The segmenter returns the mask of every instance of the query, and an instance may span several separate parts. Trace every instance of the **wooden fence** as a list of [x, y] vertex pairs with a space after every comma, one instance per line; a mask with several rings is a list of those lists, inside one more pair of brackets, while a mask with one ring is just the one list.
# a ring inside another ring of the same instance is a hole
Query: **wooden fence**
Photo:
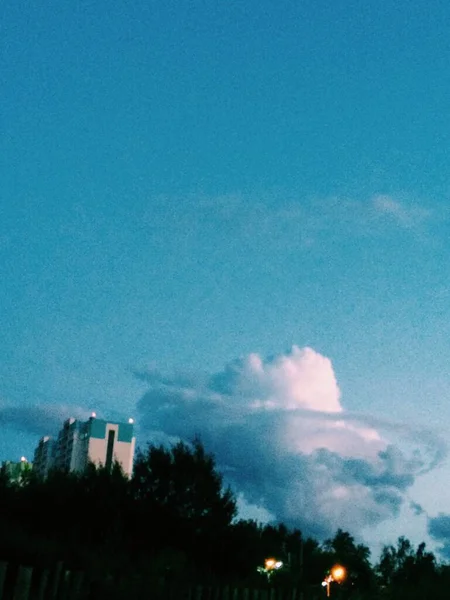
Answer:
[[259, 589], [244, 587], [200, 585], [160, 580], [156, 581], [104, 580], [89, 579], [83, 572], [68, 571], [60, 562], [54, 569], [42, 569], [0, 562], [0, 600], [321, 600], [324, 596], [323, 590], [310, 590], [307, 594], [296, 588], [284, 588], [268, 587]]
[[82, 600], [86, 597], [85, 580], [83, 572], [71, 572], [64, 569], [60, 562], [54, 569], [40, 569], [31, 567], [0, 562], [0, 600]]

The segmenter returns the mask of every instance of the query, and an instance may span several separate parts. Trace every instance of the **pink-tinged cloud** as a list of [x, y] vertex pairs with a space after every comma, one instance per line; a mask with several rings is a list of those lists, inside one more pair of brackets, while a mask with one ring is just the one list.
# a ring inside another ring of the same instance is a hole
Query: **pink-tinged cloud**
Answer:
[[257, 408], [304, 409], [325, 412], [341, 412], [342, 408], [340, 404], [340, 392], [330, 360], [309, 348], [301, 349], [294, 345], [290, 354], [277, 357], [270, 362], [265, 361], [256, 354], [252, 354], [240, 365], [241, 371], [241, 384], [245, 385], [250, 388], [251, 395], [255, 398], [255, 390], [259, 391], [258, 397], [252, 405]]
[[397, 515], [416, 476], [431, 465], [429, 440], [409, 455], [383, 439], [380, 428], [368, 419], [347, 414], [341, 403], [340, 392], [330, 360], [311, 349], [294, 347], [290, 352], [266, 360], [255, 354], [233, 361], [222, 370], [199, 384], [184, 378], [162, 377], [155, 372], [139, 375], [148, 382], [149, 388], [138, 404], [139, 419], [142, 432], [150, 436], [158, 434], [189, 440], [200, 434], [208, 450], [214, 453], [221, 470], [244, 502], [258, 507], [275, 518], [288, 524], [298, 526], [308, 533], [321, 536], [330, 534], [339, 526], [354, 532]]

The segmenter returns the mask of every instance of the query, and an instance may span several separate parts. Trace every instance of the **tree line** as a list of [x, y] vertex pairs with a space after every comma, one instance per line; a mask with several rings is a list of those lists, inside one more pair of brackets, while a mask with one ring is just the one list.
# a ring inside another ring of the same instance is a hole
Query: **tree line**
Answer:
[[[0, 473], [0, 559], [44, 568], [62, 560], [70, 568], [83, 570], [103, 579], [146, 577], [175, 581], [196, 581], [205, 584], [262, 585], [293, 586], [325, 595], [320, 585], [334, 564], [340, 564], [346, 568], [346, 577], [340, 584], [332, 583], [332, 596], [339, 598], [431, 599], [446, 594], [450, 581], [450, 567], [439, 562], [423, 543], [416, 548], [403, 536], [393, 545], [385, 545], [377, 560], [371, 560], [369, 547], [359, 543], [346, 531], [338, 530], [332, 538], [321, 543], [281, 524], [262, 524], [252, 520], [238, 519], [236, 499], [231, 490], [225, 487], [212, 455], [208, 454], [199, 439], [190, 444], [180, 442], [170, 447], [151, 445], [137, 453], [132, 477], [128, 480], [117, 463], [110, 471], [90, 465], [83, 474], [53, 471], [42, 481], [31, 471], [25, 473], [20, 482], [12, 481], [4, 468]], [[266, 580], [260, 569], [267, 557], [274, 557], [284, 565]]]

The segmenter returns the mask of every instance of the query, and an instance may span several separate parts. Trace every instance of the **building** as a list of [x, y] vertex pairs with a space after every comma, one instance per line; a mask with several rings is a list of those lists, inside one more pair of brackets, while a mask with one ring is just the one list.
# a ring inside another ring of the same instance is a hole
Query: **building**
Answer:
[[86, 423], [72, 418], [66, 420], [56, 439], [47, 436], [41, 439], [35, 453], [35, 467], [38, 475], [45, 477], [50, 469], [54, 468], [68, 472], [83, 472], [90, 463], [110, 469], [114, 462], [118, 462], [127, 476], [131, 476], [133, 465], [135, 446], [134, 427], [132, 418], [128, 423], [112, 422], [99, 419], [93, 414]]
[[1, 468], [11, 482], [20, 484], [24, 481], [24, 476], [30, 471], [33, 465], [24, 457], [21, 457], [21, 460], [19, 462], [7, 461], [2, 461]]
[[56, 441], [49, 436], [42, 437], [34, 453], [33, 470], [39, 477], [45, 477], [54, 465], [54, 459], [56, 448]]
[[[82, 434], [84, 445], [80, 459], [83, 461], [83, 456], [87, 455], [87, 461], [103, 465], [109, 470], [114, 462], [118, 462], [127, 476], [131, 476], [132, 472], [135, 448], [134, 425], [132, 418], [128, 423], [113, 423], [91, 417], [84, 427]], [[84, 470], [86, 463], [86, 460], [81, 465]]]

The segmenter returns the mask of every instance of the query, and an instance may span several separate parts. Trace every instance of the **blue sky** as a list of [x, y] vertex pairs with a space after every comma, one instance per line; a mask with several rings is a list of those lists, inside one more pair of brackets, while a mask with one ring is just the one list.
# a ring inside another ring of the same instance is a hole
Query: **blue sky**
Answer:
[[[448, 167], [450, 70], [449, 7], [445, 2], [371, 2], [218, 1], [52, 2], [29, 3], [7, 1], [1, 5], [0, 212], [0, 427], [0, 459], [30, 455], [43, 427], [38, 418], [30, 424], [31, 407], [61, 407], [62, 412], [95, 410], [118, 418], [134, 415], [152, 429], [144, 410], [149, 384], [132, 373], [155, 371], [177, 381], [181, 372], [196, 381], [228, 371], [226, 365], [254, 353], [263, 358], [287, 356], [293, 344], [329, 358], [341, 393], [342, 411], [384, 421], [382, 436], [407, 453], [411, 440], [401, 427], [422, 428], [444, 448], [449, 438], [444, 425], [450, 417], [450, 331]], [[450, 469], [441, 451], [441, 464], [425, 476], [417, 473], [402, 502], [419, 502], [425, 512], [413, 520], [405, 512], [361, 523], [360, 531], [372, 544], [404, 532], [416, 540], [427, 538], [427, 519], [448, 511], [450, 495], [445, 484]], [[205, 383], [189, 388], [209, 399], [214, 390]], [[439, 540], [439, 523], [433, 521], [433, 539]], [[253, 437], [262, 431], [247, 423]], [[232, 392], [243, 397], [239, 383]]]

